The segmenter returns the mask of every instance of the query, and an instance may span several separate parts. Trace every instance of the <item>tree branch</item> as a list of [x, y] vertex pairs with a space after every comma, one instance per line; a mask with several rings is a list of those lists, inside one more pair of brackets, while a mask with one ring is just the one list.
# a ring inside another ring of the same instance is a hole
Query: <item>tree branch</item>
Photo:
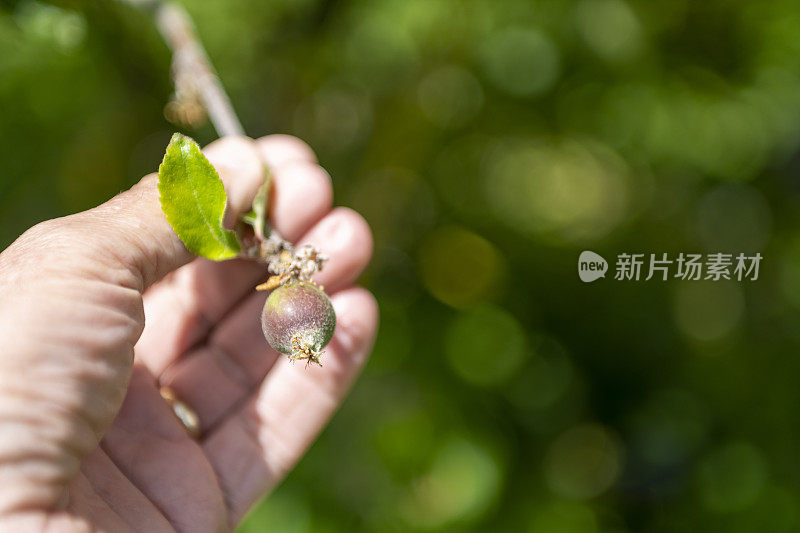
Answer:
[[244, 130], [222, 85], [197, 35], [191, 18], [184, 8], [177, 3], [167, 0], [121, 0], [129, 4], [149, 9], [162, 36], [172, 53], [172, 76], [175, 87], [175, 99], [170, 103], [180, 118], [191, 124], [197, 122], [197, 112], [191, 108], [199, 99], [219, 137], [244, 135]]

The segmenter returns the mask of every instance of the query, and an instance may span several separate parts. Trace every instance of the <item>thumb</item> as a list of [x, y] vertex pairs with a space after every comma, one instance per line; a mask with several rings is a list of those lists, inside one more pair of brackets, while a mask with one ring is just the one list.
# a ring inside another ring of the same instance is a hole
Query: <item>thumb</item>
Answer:
[[[156, 174], [143, 178], [137, 185], [94, 209], [36, 225], [0, 255], [0, 337], [4, 341], [0, 367], [0, 457], [4, 458], [0, 498], [0, 512], [40, 507], [49, 510], [64, 500], [65, 489], [77, 473], [82, 459], [92, 452], [122, 403], [143, 321], [141, 291], [193, 257], [178, 239], [160, 209]], [[219, 172], [228, 191], [230, 212], [237, 214], [248, 207], [263, 177], [263, 168], [251, 139], [227, 137], [208, 146], [207, 155]]]
[[[136, 185], [97, 207], [81, 213], [45, 222], [35, 229], [59, 235], [68, 234], [69, 249], [62, 252], [72, 257], [76, 254], [94, 257], [99, 268], [93, 273], [106, 280], [142, 291], [172, 271], [194, 259], [177, 236], [161, 211], [156, 173], [145, 177]], [[226, 137], [208, 145], [203, 151], [218, 172], [224, 184], [228, 200], [226, 220], [235, 220], [249, 208], [264, 177], [264, 168], [253, 140], [246, 137]]]

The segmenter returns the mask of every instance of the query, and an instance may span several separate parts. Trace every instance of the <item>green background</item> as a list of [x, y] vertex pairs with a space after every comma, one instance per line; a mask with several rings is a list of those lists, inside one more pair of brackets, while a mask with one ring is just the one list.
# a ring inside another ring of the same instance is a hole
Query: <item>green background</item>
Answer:
[[[372, 359], [340, 412], [289, 478], [244, 522], [241, 532], [436, 531], [626, 532], [719, 531], [787, 532], [800, 530], [800, 388], [800, 208], [800, 6], [794, 1], [456, 0], [194, 0], [185, 2], [250, 136], [287, 132], [307, 139], [333, 177], [337, 203], [358, 209], [374, 228], [375, 257], [363, 281], [381, 303], [382, 325]], [[146, 17], [108, 2], [60, 2], [58, 7], [29, 0], [0, 2], [0, 241], [4, 247], [33, 223], [97, 205], [156, 168], [173, 130], [161, 113], [170, 93], [169, 55]], [[614, 258], [621, 253], [681, 253], [762, 253], [761, 274], [756, 282], [614, 281]], [[589, 248], [612, 262], [607, 278], [585, 285], [576, 274], [577, 256]], [[207, 126], [184, 131], [205, 144], [215, 138]]]

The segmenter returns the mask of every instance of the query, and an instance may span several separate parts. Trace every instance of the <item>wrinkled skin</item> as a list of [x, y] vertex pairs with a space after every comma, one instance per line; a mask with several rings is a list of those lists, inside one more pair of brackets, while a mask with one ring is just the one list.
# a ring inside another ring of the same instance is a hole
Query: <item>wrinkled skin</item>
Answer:
[[262, 330], [270, 345], [279, 352], [291, 355], [296, 358], [303, 358], [304, 354], [311, 353], [315, 359], [331, 339], [334, 333], [336, 320], [334, 309], [325, 293], [313, 284], [305, 282], [291, 282], [272, 291], [265, 304], [262, 314]]
[[[270, 164], [276, 184], [271, 223], [287, 239], [313, 243], [331, 257], [318, 281], [327, 286], [340, 323], [327, 350], [325, 368], [294, 366], [265, 343], [257, 320], [266, 296], [252, 289], [265, 278], [263, 266], [240, 260], [218, 263], [193, 258], [174, 234], [159, 210], [155, 176], [149, 176], [129, 191], [92, 210], [34, 226], [0, 255], [0, 338], [4, 339], [0, 362], [0, 531], [220, 531], [234, 528], [251, 505], [271, 489], [296, 463], [334, 411], [369, 354], [377, 323], [377, 307], [369, 292], [351, 285], [369, 260], [372, 245], [368, 227], [360, 216], [347, 209], [331, 209], [331, 183], [306, 144], [284, 135], [261, 139], [225, 138], [205, 149], [224, 180], [229, 198], [228, 225], [247, 209], [263, 177], [263, 162]], [[199, 415], [203, 433], [199, 442], [189, 437], [158, 392], [159, 384], [167, 385]], [[302, 401], [307, 409], [291, 408]]]

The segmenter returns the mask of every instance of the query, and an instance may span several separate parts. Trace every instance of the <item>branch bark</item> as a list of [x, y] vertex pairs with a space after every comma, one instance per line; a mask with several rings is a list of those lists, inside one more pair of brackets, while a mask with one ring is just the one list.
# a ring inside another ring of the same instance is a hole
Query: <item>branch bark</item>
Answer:
[[149, 9], [164, 40], [172, 52], [172, 76], [175, 87], [177, 101], [179, 105], [182, 99], [189, 102], [199, 99], [219, 137], [244, 135], [244, 130], [222, 85], [197, 35], [191, 18], [182, 6], [172, 1], [152, 0], [122, 0], [131, 5]]

